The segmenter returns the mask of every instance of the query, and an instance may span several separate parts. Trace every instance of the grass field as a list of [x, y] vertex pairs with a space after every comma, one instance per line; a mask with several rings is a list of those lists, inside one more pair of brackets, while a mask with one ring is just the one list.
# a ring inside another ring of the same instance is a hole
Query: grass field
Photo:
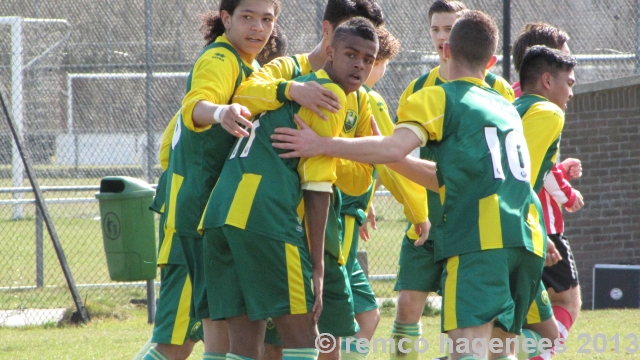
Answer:
[[[114, 310], [102, 311], [101, 318], [96, 318], [88, 324], [79, 326], [73, 325], [58, 326], [54, 324], [36, 327], [20, 328], [0, 328], [0, 359], [131, 359], [151, 334], [152, 326], [146, 323], [146, 308], [129, 305]], [[640, 328], [640, 310], [613, 310], [583, 311], [572, 331], [565, 352], [553, 358], [558, 360], [591, 359], [629, 359], [640, 358], [640, 349], [631, 343], [631, 336], [637, 336]], [[430, 359], [439, 355], [439, 317], [423, 317], [423, 338], [429, 341], [431, 349], [419, 359]], [[393, 322], [393, 308], [383, 308], [382, 319], [375, 336], [379, 338], [385, 338], [389, 336]], [[371, 353], [368, 358], [372, 360], [387, 359], [389, 355], [381, 353], [379, 349], [377, 353]], [[198, 343], [190, 359], [201, 359], [202, 345]], [[618, 333], [618, 354], [615, 350], [615, 337]], [[593, 341], [594, 337], [598, 339], [597, 345]], [[589, 336], [591, 341], [587, 342]]]

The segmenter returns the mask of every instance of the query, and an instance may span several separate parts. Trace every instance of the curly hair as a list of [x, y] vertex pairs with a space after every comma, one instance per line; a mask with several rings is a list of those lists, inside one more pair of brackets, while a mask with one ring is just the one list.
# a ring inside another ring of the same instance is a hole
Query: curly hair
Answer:
[[272, 60], [278, 57], [285, 56], [288, 43], [286, 35], [282, 31], [281, 27], [277, 23], [274, 28], [273, 33], [271, 37], [261, 52], [256, 56], [255, 60], [262, 66], [268, 63]]
[[381, 26], [376, 29], [378, 37], [379, 49], [376, 60], [391, 60], [399, 53], [401, 45], [399, 40], [392, 35], [385, 26]]

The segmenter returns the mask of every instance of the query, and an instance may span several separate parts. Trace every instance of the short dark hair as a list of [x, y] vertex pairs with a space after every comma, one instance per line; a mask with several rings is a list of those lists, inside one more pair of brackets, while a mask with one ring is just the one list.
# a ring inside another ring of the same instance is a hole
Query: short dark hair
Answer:
[[360, 16], [369, 20], [377, 27], [384, 24], [384, 17], [380, 6], [373, 0], [328, 0], [323, 16], [323, 21], [327, 21], [335, 28], [343, 22], [353, 17]]
[[552, 49], [543, 45], [535, 45], [526, 50], [522, 62], [519, 74], [521, 87], [523, 90], [534, 87], [539, 77], [546, 72], [550, 73], [553, 77], [557, 76], [560, 71], [570, 71], [574, 69], [577, 64], [576, 59], [572, 56], [563, 53], [556, 49]]
[[401, 45], [398, 39], [391, 34], [386, 27], [382, 26], [377, 28], [377, 34], [378, 38], [379, 48], [376, 60], [383, 60], [392, 59], [399, 53]]
[[428, 11], [428, 21], [430, 25], [431, 20], [434, 13], [458, 13], [463, 10], [467, 9], [465, 5], [462, 2], [458, 1], [440, 0], [436, 0], [430, 7]]
[[521, 64], [525, 53], [528, 48], [535, 45], [544, 45], [553, 49], [559, 49], [569, 40], [569, 36], [563, 31], [551, 25], [540, 22], [534, 23], [527, 23], [518, 35], [512, 46], [513, 63], [516, 71], [520, 71]]
[[332, 41], [332, 45], [339, 41], [344, 41], [349, 35], [353, 35], [369, 41], [373, 41], [377, 42], [378, 40], [376, 29], [373, 24], [369, 20], [362, 17], [354, 17], [339, 25], [335, 30]]
[[496, 50], [498, 39], [498, 28], [492, 18], [480, 11], [476, 10], [464, 10], [461, 14], [460, 19], [453, 25], [448, 41], [450, 45], [451, 55], [456, 61], [461, 61], [473, 68], [481, 67], [484, 69]]

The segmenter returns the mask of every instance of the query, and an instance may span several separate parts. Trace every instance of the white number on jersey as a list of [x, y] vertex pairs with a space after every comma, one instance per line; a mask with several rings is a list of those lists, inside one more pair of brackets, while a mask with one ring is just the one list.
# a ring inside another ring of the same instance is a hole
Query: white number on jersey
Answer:
[[[253, 126], [251, 129], [250, 135], [247, 143], [243, 149], [240, 155], [241, 158], [247, 157], [256, 135], [256, 131], [260, 126], [260, 119], [253, 121]], [[239, 149], [240, 145], [243, 141], [243, 139], [239, 139], [237, 143], [232, 153], [231, 152], [230, 160], [235, 158]]]
[[172, 138], [172, 149], [174, 150], [179, 140], [181, 133], [181, 128], [182, 116], [180, 112], [177, 119], [174, 131]]
[[[527, 182], [531, 181], [531, 174], [530, 169], [531, 165], [529, 152], [523, 135], [516, 131], [510, 131], [505, 138], [505, 143], [504, 145], [511, 174], [518, 180]], [[496, 127], [485, 127], [485, 139], [491, 155], [494, 175], [494, 179], [505, 179], [502, 164], [502, 155], [500, 149], [501, 148]]]

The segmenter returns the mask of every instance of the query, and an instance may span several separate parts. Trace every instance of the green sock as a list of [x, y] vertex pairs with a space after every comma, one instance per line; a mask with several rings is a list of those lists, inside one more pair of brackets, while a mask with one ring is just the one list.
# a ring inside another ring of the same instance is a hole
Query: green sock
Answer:
[[[397, 347], [395, 352], [391, 354], [390, 359], [393, 360], [417, 360], [420, 354], [414, 350], [414, 344], [422, 334], [421, 329], [421, 323], [407, 324], [402, 324], [394, 321], [392, 332], [392, 336], [394, 339]], [[398, 345], [402, 339], [406, 339], [409, 341], [403, 341], [402, 346], [406, 353], [400, 351]]]
[[226, 354], [218, 353], [204, 352], [203, 355], [202, 359], [205, 360], [225, 360], [226, 358]]
[[515, 356], [502, 356], [496, 359], [497, 360], [517, 360], [517, 357]]
[[151, 348], [146, 354], [143, 358], [143, 360], [169, 360], [168, 358], [163, 355], [158, 351], [154, 348]]
[[313, 360], [317, 359], [318, 355], [318, 350], [314, 348], [301, 348], [297, 349], [282, 349], [282, 360]]
[[[541, 335], [534, 331], [530, 329], [522, 329], [522, 333], [517, 338], [517, 347], [516, 358], [519, 360], [523, 360], [531, 358], [540, 355], [541, 353], [538, 348], [539, 341], [541, 340]], [[524, 346], [526, 345], [527, 350], [532, 352], [525, 352]]]
[[225, 358], [227, 359], [225, 360], [254, 360], [251, 358], [242, 356], [230, 353], [227, 353]]
[[355, 337], [343, 337], [341, 343], [340, 360], [361, 360], [366, 358], [369, 352], [369, 347], [361, 343], [358, 350], [357, 342], [359, 339]]

